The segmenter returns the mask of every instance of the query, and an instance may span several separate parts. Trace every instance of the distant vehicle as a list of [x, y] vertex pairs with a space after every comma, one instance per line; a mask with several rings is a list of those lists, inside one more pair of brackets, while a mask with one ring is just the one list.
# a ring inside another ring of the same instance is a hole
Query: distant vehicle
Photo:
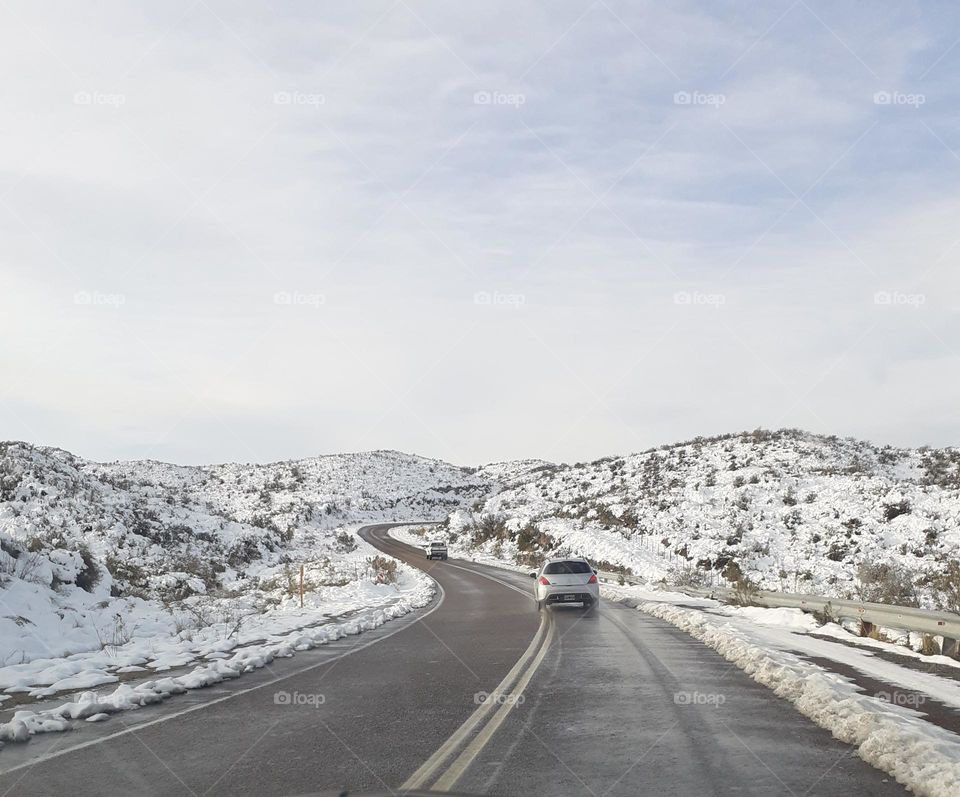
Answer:
[[448, 557], [447, 543], [440, 541], [432, 542], [426, 547], [426, 559], [437, 559], [446, 560]]
[[531, 578], [535, 578], [534, 593], [538, 611], [550, 604], [559, 603], [580, 603], [587, 609], [593, 609], [599, 601], [599, 586], [596, 572], [585, 558], [551, 558], [546, 561], [537, 572], [530, 573]]

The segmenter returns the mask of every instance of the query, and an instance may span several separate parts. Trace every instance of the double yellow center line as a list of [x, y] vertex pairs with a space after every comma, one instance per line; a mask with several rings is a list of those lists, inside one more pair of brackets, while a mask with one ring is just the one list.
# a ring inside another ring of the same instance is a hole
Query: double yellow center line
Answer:
[[[554, 626], [549, 612], [543, 612], [538, 630], [527, 649], [490, 696], [497, 699], [486, 699], [471, 715], [411, 777], [401, 785], [401, 790], [424, 788], [428, 782], [433, 781], [431, 790], [442, 791], [451, 789], [483, 749], [517, 703], [548, 651], [554, 634]], [[455, 755], [455, 759], [443, 770], [444, 764]]]

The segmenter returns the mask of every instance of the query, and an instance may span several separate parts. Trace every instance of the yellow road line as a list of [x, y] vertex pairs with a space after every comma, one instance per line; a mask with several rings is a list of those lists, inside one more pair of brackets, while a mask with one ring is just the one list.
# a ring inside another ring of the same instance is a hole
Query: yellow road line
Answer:
[[[436, 772], [443, 763], [451, 756], [493, 709], [495, 701], [486, 700], [471, 715], [416, 772], [402, 784], [401, 789], [408, 790], [422, 787]], [[492, 694], [500, 695], [505, 693], [522, 673], [524, 668], [533, 656], [538, 655], [534, 662], [533, 670], [542, 659], [543, 652], [548, 645], [543, 642], [552, 637], [553, 623], [545, 612], [541, 617], [540, 625], [528, 648], [496, 688]], [[529, 680], [528, 674], [524, 674], [524, 686]], [[544, 635], [549, 625], [549, 634]]]
[[543, 660], [550, 646], [554, 630], [554, 624], [549, 621], [549, 630], [545, 640], [534, 659], [509, 695], [502, 698], [503, 702], [498, 711], [468, 746], [432, 786], [431, 790], [444, 791], [453, 787], [469, 766], [486, 745], [514, 707]]

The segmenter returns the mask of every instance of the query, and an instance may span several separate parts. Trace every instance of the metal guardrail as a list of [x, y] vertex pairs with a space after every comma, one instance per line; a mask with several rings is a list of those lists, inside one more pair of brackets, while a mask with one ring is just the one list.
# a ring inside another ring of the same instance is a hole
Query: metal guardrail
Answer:
[[[857, 620], [876, 626], [944, 637], [943, 652], [956, 656], [960, 651], [960, 615], [946, 612], [818, 596], [814, 595], [759, 591], [750, 595], [750, 604], [771, 608], [798, 608], [805, 611], [823, 613], [837, 619]], [[728, 601], [735, 599], [735, 590], [723, 587], [695, 588], [687, 587], [680, 590], [693, 596]], [[637, 578], [607, 571], [599, 571], [600, 580], [619, 583], [636, 584], [642, 582]]]
[[621, 582], [627, 584], [641, 584], [646, 582], [633, 576], [623, 574], [616, 572], [599, 570], [601, 571], [596, 571], [600, 580], [619, 583]]

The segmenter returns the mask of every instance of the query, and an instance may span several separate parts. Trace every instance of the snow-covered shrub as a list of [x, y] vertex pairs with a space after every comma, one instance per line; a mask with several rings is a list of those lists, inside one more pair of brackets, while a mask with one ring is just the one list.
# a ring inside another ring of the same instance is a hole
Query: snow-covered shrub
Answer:
[[348, 553], [357, 549], [357, 542], [353, 535], [345, 531], [335, 534], [334, 541], [337, 551], [344, 553]]
[[889, 522], [900, 516], [911, 513], [911, 504], [905, 499], [902, 500], [884, 504], [884, 514], [885, 520]]

